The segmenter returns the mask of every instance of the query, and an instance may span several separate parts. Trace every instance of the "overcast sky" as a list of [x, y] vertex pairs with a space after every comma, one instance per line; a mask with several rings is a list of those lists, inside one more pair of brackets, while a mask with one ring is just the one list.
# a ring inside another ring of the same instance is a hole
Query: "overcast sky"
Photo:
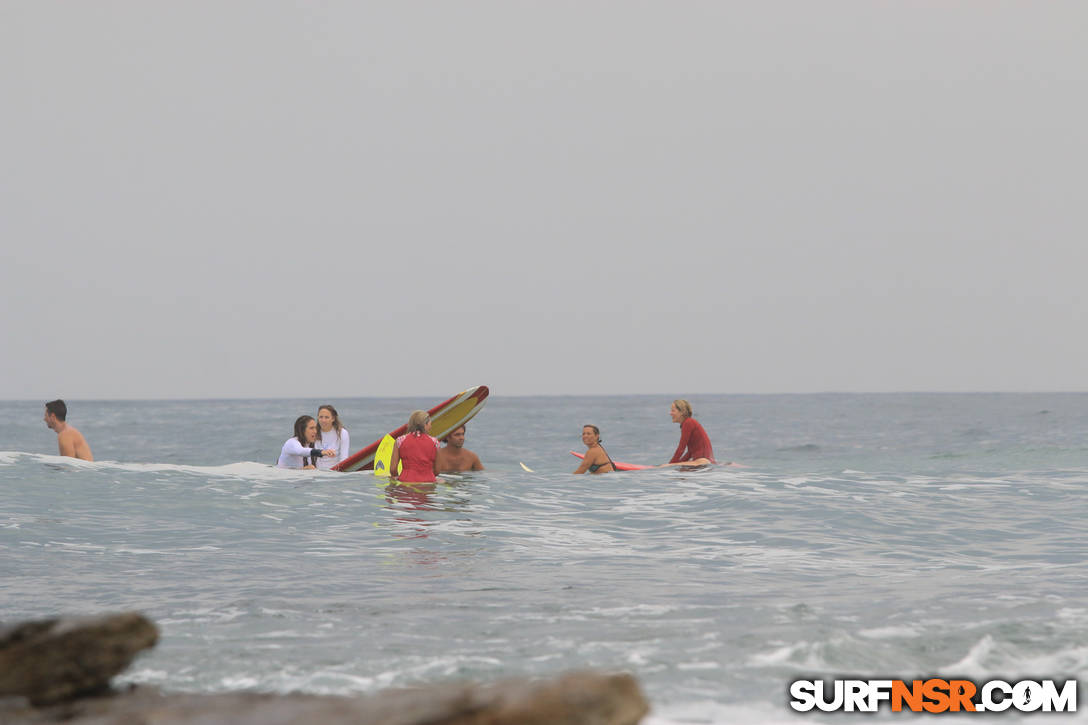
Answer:
[[1088, 343], [1088, 2], [814, 1], [289, 2], [278, 0], [193, 2], [0, 0], [0, 395], [1, 399], [442, 395], [486, 383], [495, 395], [849, 391], [1086, 390]]

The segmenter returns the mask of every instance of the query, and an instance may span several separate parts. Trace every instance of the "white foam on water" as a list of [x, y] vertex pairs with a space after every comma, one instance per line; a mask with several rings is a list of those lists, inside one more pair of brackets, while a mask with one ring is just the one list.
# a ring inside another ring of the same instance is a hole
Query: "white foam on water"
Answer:
[[295, 630], [278, 630], [250, 635], [255, 639], [259, 640], [264, 639], [307, 639], [313, 636], [309, 633]]
[[438, 680], [462, 676], [464, 670], [471, 669], [501, 672], [504, 663], [496, 658], [471, 655], [444, 655], [420, 660], [406, 662], [404, 667], [396, 670], [388, 670], [380, 673], [372, 679], [381, 687]]
[[706, 661], [708, 662], [700, 662], [678, 663], [675, 665], [678, 670], [685, 671], [697, 671], [722, 669], [722, 667], [719, 663]]
[[979, 679], [1016, 676], [1028, 679], [1036, 679], [1052, 673], [1082, 673], [1088, 670], [1088, 645], [1073, 644], [1043, 653], [1028, 650], [1025, 646], [997, 640], [988, 633], [974, 644], [960, 661], [939, 668], [939, 672], [951, 675], [965, 675]]
[[59, 542], [51, 541], [49, 544], [70, 552], [85, 553], [98, 553], [106, 550], [105, 546], [88, 543], [64, 542]]
[[337, 670], [319, 670], [305, 675], [283, 675], [271, 680], [272, 690], [283, 693], [304, 692], [322, 695], [337, 695], [341, 696], [362, 693], [369, 693], [377, 689], [375, 678], [350, 673]]
[[828, 664], [819, 653], [820, 645], [803, 641], [783, 646], [770, 651], [751, 655], [748, 660], [752, 666], [761, 667], [774, 667], [788, 665], [806, 670], [821, 671], [828, 669]]
[[1018, 674], [1023, 673], [1024, 677], [1038, 677], [1040, 673], [1083, 673], [1088, 672], [1088, 646], [1070, 646], [1056, 651], [1043, 654], [1028, 655], [1020, 654], [1002, 668], [1002, 671], [1011, 671]]
[[1059, 619], [1069, 621], [1075, 623], [1084, 624], [1088, 618], [1088, 609], [1072, 607], [1063, 607], [1056, 612]]
[[169, 615], [156, 620], [161, 624], [223, 623], [235, 621], [250, 614], [247, 610], [236, 607], [229, 607], [224, 609], [204, 608], [174, 611]]
[[231, 675], [222, 678], [219, 683], [220, 687], [225, 690], [250, 690], [255, 689], [261, 684], [261, 680], [257, 677], [249, 676]]
[[301, 553], [305, 556], [326, 557], [357, 557], [373, 551], [373, 548], [368, 548], [360, 547], [356, 548], [344, 547], [310, 547]]
[[[144, 474], [177, 473], [206, 477], [210, 476], [253, 481], [302, 481], [311, 483], [337, 480], [341, 482], [346, 474], [338, 472], [320, 470], [283, 469], [273, 465], [250, 461], [246, 461], [209, 466], [152, 462], [122, 462], [107, 460], [98, 460], [90, 462], [72, 458], [45, 454], [29, 454], [15, 453], [16, 456], [26, 456], [46, 463], [71, 465], [79, 467], [94, 468]], [[8, 462], [0, 458], [0, 463]]]
[[871, 639], [890, 639], [910, 637], [916, 637], [920, 635], [919, 630], [908, 626], [889, 626], [866, 629], [859, 631], [860, 636]]
[[114, 466], [113, 462], [107, 461], [87, 461], [72, 457], [47, 454], [25, 453], [18, 453], [17, 455], [23, 457], [42, 463], [55, 466], [59, 465], [79, 469], [106, 469]]
[[603, 608], [599, 607], [588, 610], [585, 612], [592, 615], [601, 615], [609, 617], [621, 617], [630, 615], [647, 616], [661, 616], [684, 608], [677, 605], [660, 605], [638, 604], [636, 605], [612, 607]]
[[831, 496], [841, 496], [843, 492], [832, 489], [814, 485], [806, 485], [801, 487], [800, 487], [803, 492], [809, 492]]
[[177, 685], [181, 679], [177, 673], [148, 667], [134, 667], [116, 676], [115, 683], [122, 684], [137, 683], [151, 685]]
[[939, 672], [963, 674], [973, 677], [980, 677], [991, 671], [984, 662], [995, 649], [995, 641], [991, 635], [986, 634], [972, 646], [962, 659], [957, 662], [939, 668]]
[[31, 455], [16, 451], [0, 451], [0, 465], [9, 465], [13, 464], [21, 457], [25, 455]]

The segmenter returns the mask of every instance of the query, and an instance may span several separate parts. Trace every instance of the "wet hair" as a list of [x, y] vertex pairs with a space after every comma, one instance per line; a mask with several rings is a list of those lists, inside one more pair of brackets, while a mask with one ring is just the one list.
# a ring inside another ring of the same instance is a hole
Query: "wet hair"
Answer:
[[310, 422], [316, 420], [311, 416], [307, 415], [303, 415], [296, 419], [294, 426], [294, 436], [302, 445], [306, 446], [305, 432]]
[[65, 421], [67, 409], [65, 402], [61, 399], [57, 399], [46, 403], [45, 406], [46, 411], [52, 414], [60, 421]]
[[332, 423], [332, 427], [336, 432], [337, 438], [339, 439], [341, 431], [342, 425], [335, 408], [331, 404], [327, 404], [319, 406], [319, 414], [321, 410], [328, 410], [332, 416], [333, 420]]
[[407, 433], [423, 432], [426, 424], [430, 419], [429, 414], [423, 410], [414, 410], [408, 419], [407, 428]]
[[685, 399], [676, 399], [673, 404], [683, 417], [688, 418], [693, 417], [693, 410], [691, 404]]
[[584, 424], [582, 429], [588, 428], [592, 429], [598, 438], [598, 442], [601, 441], [599, 428], [597, 426], [590, 424]]

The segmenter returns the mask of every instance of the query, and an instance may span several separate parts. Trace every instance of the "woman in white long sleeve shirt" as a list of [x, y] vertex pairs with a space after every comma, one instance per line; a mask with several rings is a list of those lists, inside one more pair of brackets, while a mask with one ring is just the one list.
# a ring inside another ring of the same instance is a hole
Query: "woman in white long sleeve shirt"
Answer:
[[312, 462], [322, 457], [331, 457], [336, 454], [335, 450], [315, 447], [318, 429], [317, 424], [313, 417], [306, 415], [297, 418], [294, 427], [295, 435], [284, 443], [276, 467], [294, 469], [311, 469], [315, 468]]
[[348, 431], [341, 423], [336, 410], [332, 405], [325, 404], [319, 407], [317, 419], [320, 439], [319, 443], [322, 449], [332, 449], [336, 451], [336, 455], [328, 458], [324, 457], [318, 459], [317, 464], [318, 469], [328, 470], [338, 463], [349, 457], [350, 439]]

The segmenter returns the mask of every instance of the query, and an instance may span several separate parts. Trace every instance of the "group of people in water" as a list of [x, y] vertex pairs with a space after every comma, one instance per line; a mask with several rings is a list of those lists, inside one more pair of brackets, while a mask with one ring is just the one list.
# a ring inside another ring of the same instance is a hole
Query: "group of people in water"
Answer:
[[[435, 482], [437, 474], [484, 470], [478, 455], [464, 447], [466, 426], [459, 426], [441, 441], [430, 435], [431, 419], [426, 411], [416, 410], [409, 417], [406, 432], [395, 440], [390, 464], [391, 480], [412, 483]], [[295, 421], [293, 435], [283, 445], [276, 465], [281, 468], [329, 470], [350, 456], [350, 437], [334, 406], [326, 404], [319, 407], [316, 419], [308, 415], [301, 416]], [[708, 434], [694, 416], [691, 404], [686, 399], [677, 399], [670, 405], [670, 417], [681, 427], [681, 437], [675, 453], [665, 466], [697, 466], [716, 463]], [[80, 432], [66, 422], [67, 407], [62, 399], [45, 403], [44, 423], [58, 434], [59, 455], [94, 461], [90, 446]], [[599, 474], [619, 470], [602, 445], [598, 426], [586, 424], [582, 430], [582, 441], [587, 451], [575, 474]]]
[[[426, 411], [416, 410], [409, 416], [406, 432], [395, 440], [389, 467], [391, 480], [407, 483], [432, 483], [438, 474], [484, 470], [478, 455], [464, 448], [466, 425], [461, 425], [440, 441], [431, 434], [431, 418]], [[348, 457], [349, 437], [333, 405], [324, 405], [319, 408], [317, 420], [305, 414], [296, 420], [293, 436], [284, 443], [277, 465], [282, 468], [329, 469]], [[698, 466], [716, 463], [709, 437], [702, 425], [694, 419], [692, 406], [687, 400], [677, 399], [670, 405], [670, 417], [681, 426], [681, 437], [673, 458], [663, 466]], [[575, 474], [599, 474], [619, 470], [601, 444], [600, 430], [596, 425], [583, 425], [582, 441], [588, 450]]]
[[[478, 455], [464, 447], [466, 425], [459, 426], [445, 437], [445, 446], [441, 447], [438, 439], [430, 435], [431, 419], [426, 411], [416, 410], [409, 417], [406, 433], [395, 440], [390, 466], [391, 479], [407, 482], [434, 482], [437, 474], [484, 470]], [[284, 443], [277, 463], [277, 467], [292, 469], [329, 469], [349, 458], [350, 442], [349, 433], [340, 421], [338, 413], [333, 405], [321, 405], [316, 420], [308, 415], [300, 416], [295, 422], [293, 436]], [[398, 474], [398, 467], [402, 463], [404, 469]]]

